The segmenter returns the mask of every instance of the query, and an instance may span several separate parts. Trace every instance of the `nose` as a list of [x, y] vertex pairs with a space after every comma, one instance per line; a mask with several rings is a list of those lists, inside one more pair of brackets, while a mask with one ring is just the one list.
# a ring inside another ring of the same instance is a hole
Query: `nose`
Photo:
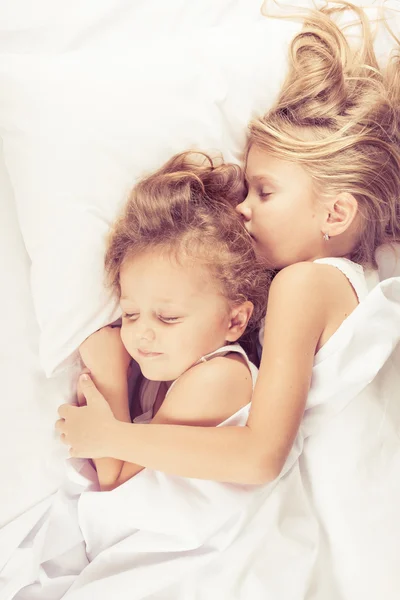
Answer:
[[140, 342], [144, 341], [149, 343], [154, 341], [155, 339], [155, 334], [154, 329], [147, 323], [143, 322], [137, 324], [138, 326], [136, 332], [136, 337], [139, 342]]
[[236, 206], [236, 209], [239, 214], [244, 217], [245, 221], [250, 221], [252, 216], [252, 212], [250, 206], [248, 205], [247, 198], [245, 200]]

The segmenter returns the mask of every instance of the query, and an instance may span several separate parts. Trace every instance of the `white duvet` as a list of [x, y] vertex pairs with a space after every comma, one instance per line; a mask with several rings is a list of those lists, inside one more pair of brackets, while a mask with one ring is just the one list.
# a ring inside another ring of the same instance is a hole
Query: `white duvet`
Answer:
[[[313, 380], [321, 378], [317, 397], [311, 394], [300, 431], [281, 476], [270, 484], [259, 486], [241, 486], [174, 477], [147, 469], [112, 492], [98, 492], [94, 471], [87, 461], [68, 460], [65, 482], [60, 490], [7, 525], [0, 533], [1, 563], [1, 600], [109, 599], [114, 597], [141, 600], [146, 598], [180, 600], [215, 598], [253, 600], [269, 598], [282, 600], [378, 598], [378, 593], [387, 600], [397, 598], [400, 582], [396, 559], [400, 545], [400, 520], [397, 509], [400, 499], [399, 404], [400, 278], [392, 278], [377, 285], [336, 333], [335, 352], [313, 368]], [[362, 427], [371, 405], [375, 410], [374, 434], [380, 450], [369, 457], [369, 463], [358, 464], [354, 476], [360, 483], [368, 471], [369, 491], [365, 486], [357, 492], [351, 481], [346, 489], [340, 480], [342, 464], [350, 440], [354, 458], [354, 406], [358, 406], [358, 426]], [[332, 427], [336, 436], [334, 443], [337, 449], [319, 472], [325, 457], [318, 457], [318, 436], [332, 436]], [[245, 407], [221, 425], [246, 423], [249, 407]], [[385, 420], [390, 418], [393, 437], [380, 437]]]

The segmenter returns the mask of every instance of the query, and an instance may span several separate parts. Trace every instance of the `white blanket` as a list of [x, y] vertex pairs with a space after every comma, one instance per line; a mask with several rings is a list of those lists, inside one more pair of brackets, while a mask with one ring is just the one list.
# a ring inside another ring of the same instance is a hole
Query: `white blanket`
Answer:
[[[147, 469], [112, 492], [99, 492], [96, 487], [94, 471], [86, 461], [69, 460], [65, 485], [56, 493], [6, 526], [0, 534], [1, 600], [107, 599], [116, 597], [137, 600], [146, 598], [180, 600], [207, 599], [341, 600], [376, 599], [376, 592], [384, 586], [384, 600], [396, 599], [400, 581], [395, 559], [400, 541], [400, 521], [394, 507], [400, 503], [400, 454], [393, 441], [399, 434], [399, 373], [396, 354], [400, 338], [400, 278], [393, 278], [378, 285], [356, 310], [342, 334], [346, 343], [336, 354], [337, 371], [330, 374], [330, 391], [325, 402], [309, 407], [283, 472], [276, 482], [261, 486], [239, 486], [169, 476]], [[374, 433], [381, 451], [370, 456], [370, 465], [355, 465], [354, 475], [363, 486], [358, 495], [350, 480], [338, 487], [348, 447], [354, 457], [354, 407], [359, 424], [365, 427], [360, 402], [371, 420], [370, 406], [375, 405]], [[333, 465], [318, 459], [318, 438], [330, 439], [329, 450], [332, 459], [332, 430], [337, 448], [338, 465]], [[245, 424], [248, 412], [246, 407], [222, 424]], [[393, 436], [380, 437], [383, 417], [390, 420]], [[376, 571], [360, 573], [361, 583], [355, 579], [357, 568], [365, 566]]]

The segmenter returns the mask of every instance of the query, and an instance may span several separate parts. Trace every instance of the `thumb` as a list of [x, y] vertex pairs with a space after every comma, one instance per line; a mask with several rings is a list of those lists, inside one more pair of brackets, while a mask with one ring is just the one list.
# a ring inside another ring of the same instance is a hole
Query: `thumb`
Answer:
[[[79, 376], [77, 384], [77, 393], [76, 391], [77, 396], [78, 406], [82, 406], [86, 405], [86, 401], [81, 389], [81, 379]], [[85, 368], [80, 374], [81, 377], [81, 375], [90, 373], [89, 369]]]
[[87, 405], [100, 402], [105, 402], [105, 399], [96, 387], [93, 381], [87, 373], [83, 373], [80, 378], [80, 388], [83, 395], [86, 399]]

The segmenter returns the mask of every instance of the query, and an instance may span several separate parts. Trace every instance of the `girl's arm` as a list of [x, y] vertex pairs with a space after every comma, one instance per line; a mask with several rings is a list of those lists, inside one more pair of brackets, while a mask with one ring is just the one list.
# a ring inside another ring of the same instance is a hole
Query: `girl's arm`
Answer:
[[[120, 422], [131, 424], [131, 420], [129, 410], [127, 376], [118, 378], [107, 377], [107, 375], [103, 378], [101, 375], [93, 378], [97, 388], [104, 397], [106, 398], [115, 418]], [[93, 459], [94, 464], [96, 469], [100, 487], [102, 491], [113, 489], [114, 483], [121, 471], [124, 462], [113, 457]]]
[[[170, 391], [151, 423], [143, 426], [148, 428], [155, 424], [176, 424], [193, 426], [214, 427], [245, 406], [251, 401], [252, 389], [252, 379], [248, 367], [240, 356], [232, 354], [229, 358], [217, 357], [207, 362], [197, 365], [182, 375]], [[141, 471], [145, 467], [129, 462], [123, 462], [113, 482], [109, 482], [109, 489], [114, 489]], [[190, 397], [190, 402], [186, 401]]]
[[301, 421], [309, 389], [315, 351], [326, 322], [326, 287], [315, 264], [301, 263], [280, 272], [271, 285], [265, 327], [263, 354], [247, 426], [212, 428], [163, 425], [144, 426], [139, 424], [131, 426], [124, 423], [116, 424], [111, 450], [113, 456], [158, 470], [181, 476], [250, 484], [258, 484], [273, 480], [278, 476], [290, 451]]
[[[128, 393], [128, 369], [131, 359], [121, 341], [119, 328], [107, 326], [94, 333], [85, 340], [80, 347], [80, 355], [86, 367], [90, 370], [91, 376], [98, 390], [106, 398], [115, 418], [119, 421], [131, 424]], [[115, 458], [108, 457], [106, 458], [93, 459], [97, 473], [101, 490], [110, 490], [122, 468], [123, 462]], [[78, 384], [78, 401], [81, 405], [81, 390]]]
[[[157, 470], [181, 476], [247, 484], [260, 484], [274, 479], [281, 471], [299, 428], [309, 389], [315, 352], [321, 337], [326, 340], [354, 308], [354, 294], [345, 277], [331, 266], [309, 263], [299, 263], [282, 270], [273, 281], [270, 292], [266, 319], [263, 355], [248, 422], [245, 427], [191, 427], [179, 425], [147, 425], [119, 423], [110, 417], [102, 399], [90, 381], [84, 384], [89, 411], [64, 405], [58, 412], [65, 420], [57, 424], [71, 446], [71, 456], [110, 456]], [[343, 295], [350, 294], [350, 300], [343, 309]], [[98, 433], [101, 426], [104, 434], [100, 440]], [[90, 425], [89, 419], [93, 422], [92, 430], [88, 436]]]

